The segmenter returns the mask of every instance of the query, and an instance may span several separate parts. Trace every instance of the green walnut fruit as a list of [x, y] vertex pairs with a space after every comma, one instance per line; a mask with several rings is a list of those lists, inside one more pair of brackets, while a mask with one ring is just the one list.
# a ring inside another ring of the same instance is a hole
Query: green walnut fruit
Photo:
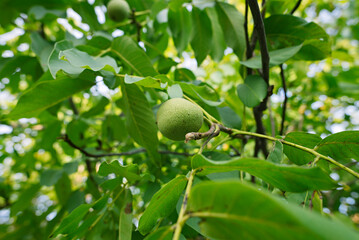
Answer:
[[202, 111], [198, 106], [194, 104], [189, 101], [182, 98], [173, 98], [163, 103], [160, 107], [157, 113], [157, 124], [160, 132], [166, 137], [173, 140], [180, 141], [185, 139], [185, 135], [190, 132], [197, 132], [201, 128], [203, 121], [203, 115]]
[[108, 3], [107, 8], [109, 17], [114, 21], [119, 22], [121, 22], [129, 18], [131, 10], [128, 4], [125, 0], [112, 0]]

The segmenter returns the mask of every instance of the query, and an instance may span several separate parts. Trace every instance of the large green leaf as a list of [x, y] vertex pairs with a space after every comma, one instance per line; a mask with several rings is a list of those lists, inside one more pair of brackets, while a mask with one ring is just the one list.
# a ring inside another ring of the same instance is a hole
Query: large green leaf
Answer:
[[199, 223], [202, 232], [211, 238], [216, 239], [279, 239], [294, 239], [298, 240], [317, 239], [359, 239], [359, 233], [339, 221], [333, 221], [314, 212], [310, 212], [302, 208], [275, 197], [265, 191], [256, 189], [252, 186], [236, 181], [226, 181], [224, 182], [202, 182], [193, 187], [189, 200], [189, 210], [193, 216], [199, 217], [203, 220]]
[[210, 19], [212, 28], [212, 37], [211, 35], [212, 41], [210, 55], [211, 56], [213, 60], [218, 62], [221, 61], [224, 55], [224, 52], [226, 48], [226, 43], [225, 41], [223, 32], [219, 23], [218, 15], [215, 9], [216, 8], [204, 8], [207, 13], [207, 14]]
[[269, 45], [272, 49], [276, 49], [303, 44], [302, 48], [294, 57], [298, 59], [309, 60], [319, 60], [325, 58], [330, 55], [331, 47], [328, 35], [323, 28], [313, 22], [306, 22], [304, 19], [290, 15], [273, 15], [264, 20], [267, 38]]
[[323, 154], [331, 157], [339, 161], [345, 159], [354, 159], [359, 161], [359, 131], [343, 131], [329, 136], [320, 141], [316, 147], [317, 151]]
[[[322, 140], [318, 135], [302, 132], [292, 132], [288, 134], [287, 134], [284, 140], [312, 149]], [[289, 160], [298, 165], [303, 165], [308, 163], [314, 160], [314, 155], [303, 150], [284, 144], [283, 149]]]
[[16, 106], [13, 110], [6, 118], [16, 119], [26, 117], [34, 117], [42, 111], [68, 98], [74, 94], [78, 92], [89, 88], [95, 84], [95, 77], [94, 73], [86, 71], [78, 77], [74, 79], [65, 76], [57, 78], [56, 80], [42, 81], [36, 84], [22, 95], [19, 100]]
[[114, 160], [109, 165], [107, 162], [103, 162], [100, 166], [98, 172], [98, 174], [102, 176], [106, 176], [109, 174], [114, 173], [119, 177], [123, 177], [132, 182], [132, 181], [136, 181], [141, 179], [140, 175], [139, 174], [139, 169], [137, 164], [133, 164], [125, 166], [121, 166], [118, 160]]
[[227, 172], [235, 170], [239, 170], [247, 172], [282, 190], [292, 192], [301, 192], [309, 190], [326, 190], [335, 188], [337, 186], [334, 181], [330, 178], [328, 174], [318, 167], [308, 168], [286, 165], [278, 165], [267, 161], [254, 158], [236, 158], [226, 161], [214, 161], [207, 158], [202, 155], [197, 155], [192, 158], [192, 168], [199, 170], [198, 175], [207, 175], [211, 173], [223, 172]]
[[56, 79], [56, 75], [58, 71], [62, 70], [68, 74], [73, 76], [77, 76], [78, 75], [85, 70], [84, 69], [84, 68], [74, 66], [70, 63], [67, 61], [60, 59], [60, 52], [69, 49], [73, 48], [73, 43], [67, 40], [63, 40], [56, 43], [55, 44], [53, 49], [49, 57], [48, 62], [48, 67], [54, 79]]
[[206, 12], [207, 11], [202, 11], [197, 8], [193, 8], [192, 11], [192, 18], [193, 24], [191, 44], [193, 50], [194, 50], [196, 61], [197, 59], [197, 64], [200, 65], [206, 57], [210, 51], [212, 43], [212, 32], [211, 21], [208, 16]]
[[273, 148], [270, 152], [267, 158], [267, 160], [274, 163], [278, 163], [278, 164], [282, 162], [283, 158], [283, 144], [279, 141], [275, 141]]
[[84, 217], [88, 212], [91, 207], [91, 205], [87, 204], [82, 204], [74, 210], [67, 216], [64, 218], [58, 228], [54, 231], [50, 237], [55, 236], [59, 234], [64, 234], [64, 235], [72, 233], [76, 231], [80, 222], [81, 222]]
[[83, 22], [87, 23], [93, 31], [94, 30], [101, 30], [102, 26], [101, 25], [98, 21], [97, 19], [98, 19], [93, 6], [91, 6], [88, 2], [84, 1], [80, 1], [72, 4], [72, 8], [81, 16]]
[[34, 32], [32, 33], [31, 34], [31, 47], [32, 51], [36, 54], [44, 71], [47, 71], [48, 67], [48, 59], [52, 51], [53, 47], [51, 44], [41, 37], [39, 33], [35, 32]]
[[153, 161], [157, 163], [161, 160], [157, 150], [158, 146], [157, 128], [154, 115], [146, 98], [143, 92], [134, 84], [128, 84], [122, 83], [121, 88], [125, 105], [126, 126], [129, 133], [132, 138], [139, 144], [146, 148]]
[[146, 77], [130, 76], [126, 74], [124, 80], [126, 84], [132, 84], [134, 83], [140, 86], [144, 86], [145, 87], [161, 89], [166, 88], [168, 83], [170, 80], [164, 75], [158, 75], [154, 77]]
[[[291, 47], [275, 50], [269, 52], [270, 60], [269, 66], [272, 67], [283, 63], [292, 57], [297, 53], [298, 53], [302, 46], [303, 45], [299, 45], [297, 46]], [[258, 69], [262, 68], [262, 64], [261, 55], [259, 55], [245, 61], [241, 61], [240, 63], [250, 68], [254, 69]]]
[[238, 96], [245, 106], [250, 107], [254, 107], [260, 104], [261, 101], [266, 97], [267, 93], [267, 85], [263, 79], [263, 78], [257, 75], [250, 75], [245, 78], [244, 84], [239, 84], [237, 87], [237, 92]]
[[112, 45], [112, 51], [120, 58], [122, 63], [132, 70], [136, 75], [141, 76], [154, 76], [158, 74], [153, 67], [149, 58], [146, 54], [130, 37], [126, 36], [122, 36], [113, 40]]
[[120, 206], [121, 212], [120, 210], [119, 227], [119, 239], [124, 240], [131, 240], [132, 238], [132, 221], [133, 217], [132, 210], [132, 195], [130, 190], [126, 189], [120, 197], [120, 204], [123, 206]]
[[37, 59], [35, 57], [20, 55], [18, 55], [6, 60], [5, 60], [3, 65], [0, 66], [0, 79], [6, 77], [12, 80], [13, 82], [13, 77], [15, 72], [19, 71], [19, 69], [22, 74], [28, 74], [37, 77], [41, 76], [42, 72], [39, 64]]
[[246, 48], [245, 43], [244, 22], [244, 18], [242, 14], [232, 5], [222, 2], [216, 2], [216, 9], [218, 16], [219, 21], [224, 35], [224, 38], [228, 46], [232, 48], [234, 52], [238, 57], [240, 59], [242, 59], [245, 48]]
[[60, 51], [59, 56], [61, 59], [65, 59], [66, 60], [73, 66], [78, 67], [76, 68], [90, 69], [94, 71], [99, 71], [103, 69], [103, 70], [112, 71], [116, 73], [118, 73], [120, 69], [117, 65], [116, 61], [111, 57], [107, 56], [103, 57], [93, 57], [88, 54], [85, 52], [80, 51], [75, 48], [71, 48], [63, 51]]
[[169, 182], [160, 189], [152, 198], [149, 204], [140, 219], [138, 229], [142, 234], [146, 234], [151, 231], [156, 224], [158, 219], [162, 217], [165, 217], [172, 213], [175, 208], [179, 198], [183, 191], [187, 183], [187, 179], [184, 175], [180, 175]]
[[173, 40], [178, 52], [180, 53], [185, 50], [190, 40], [191, 35], [192, 23], [190, 14], [188, 10], [184, 7], [180, 7], [176, 9], [169, 8], [168, 13], [168, 21], [169, 29], [170, 29]]

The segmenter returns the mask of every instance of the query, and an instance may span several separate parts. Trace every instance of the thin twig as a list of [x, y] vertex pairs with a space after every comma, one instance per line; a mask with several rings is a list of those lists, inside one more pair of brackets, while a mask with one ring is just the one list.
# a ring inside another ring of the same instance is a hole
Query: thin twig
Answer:
[[280, 74], [282, 82], [282, 85], [284, 93], [284, 100], [282, 108], [282, 118], [281, 122], [280, 135], [283, 135], [284, 129], [284, 125], [286, 113], [287, 103], [288, 100], [287, 91], [286, 81], [284, 73], [283, 65], [281, 63], [280, 66]]
[[211, 139], [219, 135], [220, 131], [221, 131], [217, 124], [215, 126], [215, 130], [211, 133], [201, 147], [202, 151], [204, 148], [208, 143]]
[[79, 115], [79, 112], [74, 102], [72, 97], [69, 98], [69, 103], [74, 115]]
[[303, 0], [298, 0], [296, 4], [292, 10], [291, 10], [290, 14], [293, 15], [293, 14], [299, 7], [302, 1]]
[[[86, 156], [88, 157], [97, 158], [105, 157], [118, 156], [125, 156], [137, 154], [146, 152], [146, 149], [142, 148], [137, 149], [132, 151], [117, 153], [108, 153], [94, 154], [89, 152], [73, 143], [68, 137], [69, 136], [65, 135], [59, 138], [60, 139], [61, 139], [68, 143], [70, 146], [78, 150]], [[184, 153], [178, 152], [169, 151], [163, 150], [159, 150], [158, 152], [161, 154], [168, 154], [184, 156], [193, 156], [194, 154], [183, 152]]]

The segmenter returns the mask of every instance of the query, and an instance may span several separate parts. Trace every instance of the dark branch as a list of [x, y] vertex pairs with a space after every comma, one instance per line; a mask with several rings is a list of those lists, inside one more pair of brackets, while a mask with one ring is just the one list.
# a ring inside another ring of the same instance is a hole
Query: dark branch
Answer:
[[[271, 94], [273, 87], [269, 85], [269, 64], [270, 58], [269, 56], [263, 19], [258, 4], [257, 0], [247, 0], [253, 17], [255, 31], [253, 32], [252, 41], [253, 45], [252, 50], [256, 46], [254, 41], [257, 36], [260, 48], [262, 65], [262, 76], [264, 80], [268, 86], [268, 91], [266, 96], [259, 106], [253, 108], [253, 112], [255, 119], [256, 123], [257, 133], [265, 134], [265, 129], [262, 120], [263, 112], [267, 107], [267, 102], [268, 98]], [[259, 147], [266, 157], [268, 154], [267, 145], [265, 139], [257, 139], [256, 142], [257, 150]]]
[[263, 20], [262, 17], [258, 4], [256, 0], [248, 0], [249, 5], [253, 18], [255, 29], [258, 35], [258, 38], [260, 47], [262, 64], [263, 78], [268, 85], [269, 87], [269, 60], [270, 60], [267, 46], [266, 37]]
[[[248, 25], [248, 0], [246, 0], [245, 3], [245, 10], [244, 27], [245, 32], [246, 48], [246, 58], [247, 60], [251, 58], [253, 53], [251, 45], [249, 40]], [[248, 67], [247, 68], [247, 75], [251, 75], [252, 73], [252, 69]]]
[[71, 96], [69, 99], [69, 103], [74, 115], [79, 115], [79, 112], [74, 102], [73, 103], [73, 99]]
[[288, 99], [287, 92], [286, 82], [285, 78], [284, 71], [282, 64], [280, 64], [280, 74], [282, 82], [282, 85], [284, 93], [284, 100], [282, 108], [282, 117], [280, 131], [280, 135], [283, 135], [284, 129], [284, 125], [286, 113], [287, 103]]
[[296, 4], [292, 10], [291, 10], [290, 14], [293, 15], [293, 14], [299, 7], [302, 1], [303, 0], [298, 0]]
[[[61, 139], [68, 143], [73, 148], [78, 150], [86, 156], [88, 157], [97, 158], [105, 157], [118, 156], [125, 156], [137, 154], [146, 152], [146, 149], [142, 148], [137, 149], [132, 151], [117, 153], [112, 153], [94, 154], [89, 152], [73, 143], [68, 137], [69, 136], [65, 135], [60, 138]], [[192, 154], [184, 152], [183, 153], [179, 152], [175, 152], [169, 151], [159, 150], [158, 152], [161, 154], [168, 154], [186, 156], [192, 156], [195, 154]]]
[[141, 32], [142, 26], [136, 19], [136, 10], [134, 9], [132, 9], [131, 20], [132, 20], [131, 23], [132, 24], [136, 27], [137, 31], [137, 42], [140, 42], [141, 40]]

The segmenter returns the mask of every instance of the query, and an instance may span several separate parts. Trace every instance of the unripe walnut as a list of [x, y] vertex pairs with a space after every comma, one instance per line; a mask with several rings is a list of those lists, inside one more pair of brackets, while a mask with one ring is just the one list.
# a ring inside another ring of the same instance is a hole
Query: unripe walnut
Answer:
[[108, 13], [109, 17], [114, 21], [119, 22], [125, 21], [124, 20], [129, 18], [131, 10], [128, 4], [125, 0], [112, 0], [108, 3], [107, 8]]
[[157, 113], [157, 124], [160, 132], [166, 137], [170, 139], [178, 141], [185, 140], [185, 135], [190, 132], [197, 132], [201, 127], [203, 123], [203, 115], [202, 111], [198, 106], [194, 104], [189, 101], [182, 98], [173, 98], [163, 103], [160, 107]]

